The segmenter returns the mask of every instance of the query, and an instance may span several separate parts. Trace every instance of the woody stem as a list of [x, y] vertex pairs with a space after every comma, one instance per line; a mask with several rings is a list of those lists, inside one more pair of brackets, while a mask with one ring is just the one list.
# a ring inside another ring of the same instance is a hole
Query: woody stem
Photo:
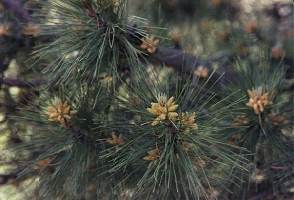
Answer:
[[42, 85], [45, 83], [46, 83], [46, 81], [41, 79], [35, 79], [30, 81], [20, 80], [21, 79], [6, 78], [0, 77], [0, 85], [12, 86], [24, 88], [30, 88]]

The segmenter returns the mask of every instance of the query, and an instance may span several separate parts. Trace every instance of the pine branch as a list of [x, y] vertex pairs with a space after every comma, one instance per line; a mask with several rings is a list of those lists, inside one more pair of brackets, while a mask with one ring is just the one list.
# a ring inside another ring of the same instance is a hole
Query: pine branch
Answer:
[[95, 146], [96, 145], [96, 141], [93, 141], [93, 139], [87, 135], [83, 133], [81, 129], [77, 127], [75, 127], [71, 125], [67, 127], [72, 131], [73, 135], [73, 138], [78, 141], [82, 143], [85, 143], [90, 144]]
[[210, 63], [207, 61], [203, 60], [198, 57], [188, 53], [185, 53], [183, 50], [170, 48], [162, 46], [158, 48], [156, 53], [150, 56], [150, 59], [152, 59], [156, 60], [165, 65], [174, 67], [176, 70], [190, 73], [194, 71], [200, 65], [209, 67]]
[[30, 81], [26, 81], [18, 79], [6, 78], [0, 78], [0, 85], [13, 86], [24, 88], [28, 88], [41, 86], [42, 85], [46, 83], [46, 81], [42, 79], [35, 79]]
[[[162, 46], [160, 46], [157, 50], [155, 54], [151, 55], [150, 58], [152, 61], [156, 61], [166, 65], [169, 66], [174, 67], [177, 71], [189, 73], [193, 73], [193, 71], [198, 68], [196, 67], [202, 66], [206, 67], [212, 70], [211, 66], [212, 62], [226, 62], [232, 59], [233, 53], [229, 51], [226, 50], [218, 52], [212, 55], [206, 60], [199, 57], [195, 55], [188, 53], [187, 53], [183, 50], [175, 48], [171, 48]], [[224, 64], [221, 64], [220, 67], [219, 72], [222, 73], [229, 73], [228, 69], [226, 69]]]
[[233, 57], [233, 53], [229, 51], [224, 50], [211, 55], [208, 59], [203, 59], [193, 54], [187, 53], [183, 50], [179, 49], [160, 46], [154, 54], [150, 55], [149, 60], [152, 62], [160, 63], [173, 68], [182, 75], [182, 73], [190, 75], [199, 67], [204, 67], [208, 69], [211, 74], [214, 70], [211, 63], [215, 62], [218, 63], [218, 67], [216, 71], [212, 74], [211, 81], [214, 82], [218, 82], [219, 86], [223, 87], [235, 78], [235, 74], [234, 69], [230, 67], [229, 63], [231, 62]]
[[[200, 66], [208, 68], [211, 73], [213, 71], [212, 64], [214, 62], [218, 62], [219, 66], [217, 73], [214, 73], [214, 78], [215, 80], [222, 76], [222, 80], [227, 80], [232, 78], [234, 73], [233, 70], [228, 68], [228, 63], [233, 59], [234, 53], [228, 50], [223, 50], [215, 53], [210, 56], [206, 59], [203, 59], [196, 55], [191, 54], [180, 48], [174, 47], [168, 47], [161, 44], [157, 49], [155, 53], [147, 56], [147, 60], [151, 61], [153, 63], [158, 63], [163, 64], [167, 66], [172, 67], [177, 71], [181, 73], [183, 72], [187, 74], [191, 74]], [[139, 33], [137, 29], [137, 24], [130, 26], [129, 24], [127, 31], [129, 36], [132, 38], [131, 41], [134, 41], [134, 44], [141, 44], [143, 36]]]
[[1, 2], [5, 8], [11, 11], [21, 20], [26, 21], [26, 22], [31, 20], [31, 18], [27, 10], [26, 10], [21, 2], [22, 1], [16, 0], [2, 0]]
[[11, 173], [9, 174], [0, 174], [0, 185], [3, 185], [8, 183], [9, 181], [14, 180], [17, 178], [17, 173]]

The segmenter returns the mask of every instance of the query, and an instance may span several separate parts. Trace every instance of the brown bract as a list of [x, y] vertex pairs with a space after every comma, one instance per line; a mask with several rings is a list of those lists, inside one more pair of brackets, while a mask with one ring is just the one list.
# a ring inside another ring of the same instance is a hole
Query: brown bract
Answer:
[[240, 43], [236, 45], [236, 49], [238, 53], [239, 54], [243, 56], [244, 56], [248, 55], [249, 51], [249, 50], [248, 46], [245, 45], [241, 43]]
[[241, 116], [237, 116], [233, 121], [234, 121], [233, 125], [236, 126], [240, 126], [249, 124], [250, 120], [249, 119], [246, 115], [239, 115]]
[[176, 44], [180, 44], [181, 42], [181, 36], [178, 32], [174, 31], [175, 32], [171, 32], [170, 35], [172, 41]]
[[257, 22], [255, 21], [250, 21], [246, 23], [244, 27], [245, 32], [249, 33], [253, 33], [257, 31]]
[[275, 114], [270, 114], [269, 117], [271, 121], [274, 126], [279, 126], [284, 125], [289, 123], [289, 121], [286, 116]]
[[205, 167], [207, 163], [204, 161], [206, 160], [204, 160], [199, 157], [200, 158], [197, 158], [193, 159], [193, 163], [195, 167], [200, 169]]
[[113, 77], [110, 75], [105, 75], [103, 78], [102, 76], [100, 81], [103, 86], [111, 86], [111, 85], [113, 81]]
[[273, 47], [271, 50], [272, 57], [275, 59], [280, 59], [284, 58], [286, 53], [285, 52], [282, 48], [278, 47]]
[[218, 32], [216, 34], [217, 38], [222, 41], [227, 41], [230, 37], [230, 31], [226, 30], [228, 31], [224, 31]]
[[24, 26], [21, 32], [23, 35], [36, 37], [40, 35], [41, 31], [40, 26], [39, 26], [35, 24], [29, 23], [25, 26]]
[[182, 143], [181, 141], [181, 146], [183, 150], [187, 152], [192, 148], [193, 148], [193, 144], [188, 142], [183, 141]]
[[241, 138], [241, 135], [239, 134], [235, 134], [233, 135], [229, 138], [228, 143], [232, 145], [237, 145]]
[[264, 91], [260, 86], [258, 89], [249, 90], [247, 91], [249, 96], [249, 100], [247, 104], [245, 104], [249, 107], [253, 108], [255, 113], [258, 114], [262, 113], [264, 111], [265, 107], [271, 105], [272, 103], [270, 100], [270, 98], [269, 93]]
[[158, 47], [160, 40], [155, 38], [155, 37], [151, 35], [152, 36], [147, 36], [142, 38], [141, 41], [142, 42], [140, 46], [141, 49], [145, 50], [149, 53], [151, 54], [155, 53]]
[[4, 7], [2, 3], [0, 1], [0, 12], [3, 12], [4, 11]]
[[125, 143], [121, 134], [120, 133], [118, 137], [115, 133], [114, 131], [112, 134], [112, 137], [107, 139], [106, 142], [112, 145], [121, 145]]
[[1, 24], [0, 27], [0, 37], [3, 36], [9, 36], [10, 34], [10, 25], [6, 24]]
[[198, 66], [196, 70], [194, 71], [194, 75], [195, 75], [200, 78], [207, 78], [209, 74], [209, 69], [206, 67], [202, 66]]
[[157, 160], [160, 156], [160, 152], [159, 148], [155, 148], [155, 149], [148, 151], [148, 155], [143, 158], [144, 160], [151, 161]]
[[222, 0], [211, 0], [211, 2], [212, 6], [217, 7], [218, 7], [222, 4]]
[[52, 159], [48, 158], [49, 159], [45, 159], [37, 161], [36, 166], [36, 167], [39, 171], [43, 171], [48, 167], [49, 167], [52, 161]]

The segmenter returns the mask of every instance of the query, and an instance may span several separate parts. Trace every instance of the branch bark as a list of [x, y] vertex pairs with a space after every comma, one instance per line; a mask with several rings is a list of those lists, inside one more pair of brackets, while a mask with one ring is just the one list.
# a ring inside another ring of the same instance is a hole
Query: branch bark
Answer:
[[161, 46], [157, 49], [156, 53], [151, 55], [150, 58], [152, 60], [157, 61], [168, 66], [170, 66], [174, 67], [177, 71], [181, 71], [189, 73], [193, 72], [198, 66], [203, 66], [211, 68], [210, 67], [210, 62], [193, 55], [185, 52], [179, 49], [175, 49]]
[[8, 183], [9, 181], [14, 180], [18, 177], [17, 176], [16, 173], [13, 173], [9, 174], [0, 174], [0, 185], [3, 185]]
[[31, 18], [28, 12], [24, 7], [20, 0], [2, 0], [1, 2], [5, 8], [13, 12], [19, 19], [24, 21], [26, 22], [31, 21]]
[[46, 83], [46, 81], [42, 79], [37, 79], [29, 81], [19, 80], [21, 79], [5, 78], [0, 78], [0, 85], [13, 86], [24, 88], [28, 88], [37, 87], [42, 85]]
[[192, 74], [200, 66], [208, 68], [210, 72], [214, 71], [212, 64], [214, 62], [218, 62], [219, 67], [216, 71], [211, 78], [212, 82], [217, 80], [221, 87], [225, 86], [226, 84], [234, 79], [235, 75], [234, 69], [230, 67], [230, 63], [233, 57], [233, 53], [229, 51], [223, 50], [225, 51], [218, 52], [212, 55], [206, 60], [201, 58], [197, 56], [186, 52], [180, 49], [171, 48], [162, 46], [160, 46], [155, 53], [149, 56], [149, 60], [152, 62], [155, 62], [163, 64], [167, 66], [170, 66], [180, 73]]

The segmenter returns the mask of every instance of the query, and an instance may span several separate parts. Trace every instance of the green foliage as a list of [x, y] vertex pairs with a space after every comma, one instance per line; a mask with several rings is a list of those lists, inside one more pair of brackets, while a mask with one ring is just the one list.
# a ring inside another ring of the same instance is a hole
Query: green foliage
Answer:
[[[287, 110], [287, 106], [290, 104], [289, 99], [282, 97], [282, 86], [285, 74], [285, 70], [283, 66], [272, 65], [269, 61], [269, 57], [261, 55], [257, 60], [250, 59], [244, 60], [240, 60], [235, 64], [237, 73], [231, 85], [232, 85], [229, 91], [236, 89], [240, 89], [243, 95], [248, 97], [242, 103], [239, 108], [244, 111], [240, 115], [244, 116], [247, 122], [243, 124], [246, 128], [242, 132], [240, 142], [253, 153], [256, 151], [256, 147], [260, 140], [268, 140], [269, 144], [274, 146], [269, 147], [281, 151], [286, 150], [288, 146], [283, 142], [287, 140], [284, 134], [282, 134], [282, 129], [289, 125], [286, 120], [290, 118], [290, 114]], [[269, 93], [269, 98], [271, 102], [269, 105], [265, 106], [265, 110], [259, 114], [255, 113], [253, 108], [246, 105], [250, 98], [249, 91], [253, 90], [262, 90], [266, 93]], [[276, 122], [275, 119], [278, 116], [285, 118], [284, 121]]]
[[[67, 90], [62, 90], [58, 92], [45, 93], [39, 98], [37, 102], [31, 105], [25, 110], [23, 110], [23, 115], [16, 118], [21, 119], [20, 123], [25, 122], [34, 129], [32, 133], [28, 132], [25, 136], [28, 141], [23, 144], [18, 146], [15, 150], [20, 153], [24, 150], [28, 151], [32, 153], [30, 162], [25, 169], [19, 176], [19, 178], [37, 173], [40, 177], [35, 180], [39, 183], [38, 190], [40, 198], [45, 199], [59, 198], [66, 199], [70, 199], [82, 197], [87, 193], [88, 188], [99, 180], [104, 180], [98, 176], [104, 164], [102, 160], [98, 159], [101, 151], [105, 148], [105, 144], [100, 143], [107, 137], [107, 132], [104, 131], [104, 122], [107, 118], [107, 114], [105, 110], [107, 106], [107, 96], [102, 96], [102, 88], [81, 88], [81, 90], [73, 94]], [[72, 118], [68, 119], [66, 124], [59, 123], [59, 121], [48, 121], [49, 106], [61, 102], [67, 101], [71, 108], [75, 111]], [[100, 99], [88, 100], [95, 95]], [[96, 192], [103, 193], [102, 189]]]
[[[225, 134], [232, 128], [226, 122], [234, 114], [233, 107], [237, 102], [226, 103], [226, 99], [217, 100], [215, 93], [208, 91], [205, 87], [205, 83], [199, 86], [199, 80], [195, 79], [181, 80], [181, 77], [173, 76], [166, 78], [161, 82], [156, 82], [161, 79], [155, 75], [159, 73], [152, 71], [149, 73], [151, 79], [141, 74], [149, 74], [141, 68], [130, 83], [131, 91], [128, 95], [119, 97], [120, 103], [122, 111], [133, 117], [131, 121], [126, 121], [125, 115], [120, 119], [115, 118], [114, 125], [110, 126], [122, 126], [118, 131], [128, 128], [128, 131], [123, 131], [124, 138], [126, 139], [126, 144], [120, 147], [111, 147], [103, 157], [110, 158], [111, 172], [119, 173], [126, 170], [126, 176], [123, 181], [130, 179], [138, 185], [135, 193], [136, 198], [154, 199], [157, 195], [165, 199], [191, 199], [208, 198], [208, 190], [216, 187], [230, 189], [225, 187], [236, 180], [237, 183], [236, 177], [232, 177], [231, 171], [237, 169], [244, 172], [246, 171], [246, 159], [241, 156], [243, 150], [225, 143], [218, 135]], [[187, 113], [196, 113], [196, 120], [197, 128], [187, 126], [181, 117], [175, 120], [171, 119], [162, 120], [158, 125], [151, 125], [154, 118], [146, 109], [153, 103], [160, 101], [160, 97], [168, 99], [175, 96], [175, 102], [178, 106], [177, 111], [180, 117]], [[160, 153], [156, 159], [146, 160], [151, 151], [157, 148]], [[136, 178], [132, 177], [135, 173]]]
[[[17, 174], [18, 181], [31, 177], [36, 184], [36, 196], [40, 199], [208, 199], [216, 199], [215, 194], [221, 199], [246, 199], [256, 168], [268, 174], [270, 184], [275, 187], [283, 184], [284, 179], [291, 180], [293, 169], [286, 166], [293, 162], [293, 139], [283, 132], [291, 126], [290, 100], [283, 91], [285, 79], [286, 67], [270, 59], [268, 55], [257, 55], [256, 52], [265, 52], [267, 48], [251, 39], [255, 36], [237, 30], [220, 43], [210, 44], [202, 50], [208, 55], [213, 47], [220, 46], [238, 51], [231, 60], [219, 60], [215, 58], [207, 61], [207, 75], [200, 76], [195, 73], [179, 73], [161, 63], [156, 63], [166, 47], [164, 43], [156, 41], [153, 37], [152, 28], [145, 19], [137, 17], [128, 18], [128, 1], [100, 0], [53, 0], [44, 3], [38, 15], [42, 29], [42, 36], [48, 39], [46, 43], [42, 43], [34, 53], [32, 60], [45, 66], [41, 73], [47, 77], [45, 86], [38, 88], [38, 94], [27, 101], [12, 118], [19, 127], [26, 125], [28, 129], [19, 134], [23, 142], [10, 148], [23, 162], [22, 169]], [[282, 164], [283, 173], [271, 175], [271, 170], [280, 169]], [[162, 29], [157, 29], [162, 38], [169, 38]], [[183, 53], [178, 49], [169, 48], [170, 52]], [[211, 41], [200, 37], [203, 45]], [[198, 31], [205, 37], [207, 29]], [[193, 66], [192, 70], [197, 70], [200, 66]], [[152, 1], [151, 5], [163, 2]], [[175, 54], [165, 57], [172, 59]], [[246, 46], [246, 51], [239, 46]]]
[[[96, 84], [100, 77], [100, 73], [116, 74], [118, 69], [124, 65], [130, 67], [134, 65], [138, 59], [139, 52], [130, 41], [129, 25], [127, 23], [127, 19], [124, 13], [125, 9], [125, 2], [114, 4], [110, 1], [84, 1], [74, 0], [66, 1], [54, 0], [47, 3], [46, 8], [39, 17], [44, 20], [42, 24], [43, 35], [49, 36], [55, 38], [47, 44], [42, 45], [36, 52], [36, 58], [43, 60], [49, 59], [49, 64], [43, 71], [49, 78], [49, 82], [54, 85], [63, 84], [83, 83]], [[133, 34], [143, 35], [141, 30], [133, 28]]]

